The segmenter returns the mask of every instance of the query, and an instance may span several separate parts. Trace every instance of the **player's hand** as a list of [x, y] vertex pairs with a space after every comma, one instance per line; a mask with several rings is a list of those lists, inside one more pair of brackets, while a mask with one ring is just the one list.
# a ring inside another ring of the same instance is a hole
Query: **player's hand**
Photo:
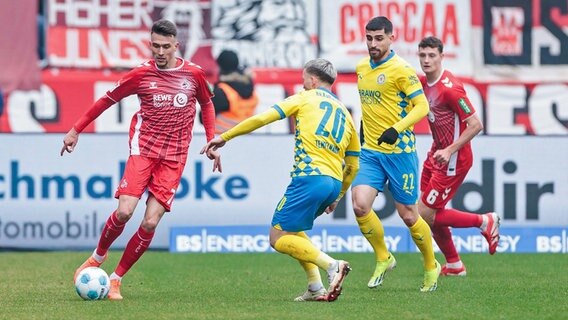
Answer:
[[436, 151], [433, 156], [434, 160], [438, 163], [444, 165], [448, 163], [451, 156], [451, 154], [449, 150], [445, 149], [441, 149]]
[[384, 143], [393, 145], [397, 140], [399, 134], [397, 130], [392, 127], [390, 127], [384, 131], [378, 139], [377, 142], [379, 146], [384, 142]]
[[204, 154], [210, 150], [212, 150], [214, 151], [224, 146], [226, 142], [225, 140], [224, 140], [220, 137], [216, 137], [208, 142], [202, 149], [200, 152], [200, 154]]
[[339, 200], [336, 200], [325, 209], [325, 212], [328, 214], [332, 213], [336, 208], [338, 204]]
[[69, 153], [73, 152], [78, 142], [79, 135], [75, 129], [71, 127], [71, 129], [65, 136], [63, 140], [63, 146], [60, 152], [60, 154], [62, 157], [65, 151]]
[[221, 159], [220, 152], [218, 151], [212, 150], [208, 150], [206, 153], [206, 154], [209, 159], [214, 161], [213, 164], [213, 170], [211, 171], [216, 172], [214, 171], [222, 172]]

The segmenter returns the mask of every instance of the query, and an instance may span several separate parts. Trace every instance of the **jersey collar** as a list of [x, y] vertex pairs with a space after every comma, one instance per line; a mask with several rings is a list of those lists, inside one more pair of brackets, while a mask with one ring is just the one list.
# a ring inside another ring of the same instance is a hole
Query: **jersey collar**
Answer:
[[318, 87], [317, 89], [322, 90], [334, 97], [335, 99], [339, 100], [337, 96], [332, 92], [326, 88], [322, 87]]
[[445, 73], [445, 69], [442, 69], [442, 72], [441, 72], [439, 77], [434, 81], [430, 83], [430, 82], [427, 81], [427, 85], [430, 87], [431, 87], [437, 84], [443, 76]]
[[373, 63], [375, 62], [370, 58], [369, 59], [371, 68], [373, 69], [385, 63], [391, 59], [395, 54], [395, 52], [391, 49], [389, 54], [386, 58], [382, 60], [377, 63]]
[[154, 64], [153, 62], [155, 69], [157, 69], [159, 71], [171, 71], [178, 70], [182, 68], [184, 64], [184, 60], [182, 58], [178, 57], [176, 57], [176, 66], [172, 68], [166, 69], [160, 69], [156, 64], [154, 59]]

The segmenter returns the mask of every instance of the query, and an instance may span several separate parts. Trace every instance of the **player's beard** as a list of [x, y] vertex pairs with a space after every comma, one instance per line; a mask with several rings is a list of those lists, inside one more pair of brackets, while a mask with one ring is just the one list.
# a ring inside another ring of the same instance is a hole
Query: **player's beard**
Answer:
[[378, 62], [382, 56], [382, 51], [379, 49], [373, 49], [373, 51], [369, 50], [369, 54], [372, 60]]

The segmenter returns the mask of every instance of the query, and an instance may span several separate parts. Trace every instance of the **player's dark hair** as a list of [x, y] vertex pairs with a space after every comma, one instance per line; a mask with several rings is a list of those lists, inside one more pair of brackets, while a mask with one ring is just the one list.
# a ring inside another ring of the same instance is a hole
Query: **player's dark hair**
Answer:
[[373, 31], [384, 30], [385, 34], [392, 34], [393, 30], [393, 26], [391, 21], [387, 18], [383, 16], [379, 16], [373, 18], [367, 23], [365, 27], [367, 31]]
[[337, 76], [337, 72], [335, 68], [332, 63], [327, 60], [321, 58], [317, 58], [309, 61], [305, 64], [304, 68], [305, 72], [316, 77], [321, 81], [327, 83], [332, 86]]
[[425, 47], [433, 48], [437, 48], [441, 54], [442, 52], [443, 54], [443, 45], [442, 41], [438, 38], [431, 36], [430, 36], [421, 40], [419, 44], [418, 45], [419, 48], [427, 48]]
[[151, 31], [151, 33], [155, 33], [164, 36], [171, 36], [176, 37], [177, 35], [177, 29], [175, 25], [175, 24], [170, 21], [165, 19], [161, 19], [153, 23]]

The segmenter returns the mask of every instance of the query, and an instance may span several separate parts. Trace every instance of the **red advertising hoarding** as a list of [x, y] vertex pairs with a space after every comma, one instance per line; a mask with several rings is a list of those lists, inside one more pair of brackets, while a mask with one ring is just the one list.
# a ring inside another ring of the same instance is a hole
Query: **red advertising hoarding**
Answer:
[[[124, 73], [88, 70], [51, 70], [43, 70], [42, 87], [38, 90], [14, 92], [8, 96], [4, 114], [0, 118], [0, 132], [37, 132], [60, 133], [67, 132], [74, 122], [99, 97], [105, 94]], [[470, 98], [480, 114], [485, 124], [485, 133], [491, 135], [568, 135], [567, 122], [568, 106], [563, 103], [568, 100], [568, 82], [546, 83], [529, 83], [507, 82], [486, 84], [475, 82], [468, 78], [462, 78]], [[301, 89], [301, 71], [286, 69], [256, 69], [254, 75], [260, 102], [257, 112], [261, 112], [281, 100]], [[109, 109], [95, 122], [87, 128], [85, 132], [127, 132], [131, 116], [138, 108], [138, 99], [132, 95]], [[356, 86], [356, 77], [354, 73], [344, 73], [339, 75], [333, 89], [341, 100], [351, 109], [356, 120], [360, 117], [359, 103]], [[418, 134], [428, 134], [428, 127], [424, 121], [415, 127]], [[278, 133], [289, 133], [293, 129], [288, 125], [280, 128]], [[200, 124], [196, 124], [196, 130], [202, 130]]]

